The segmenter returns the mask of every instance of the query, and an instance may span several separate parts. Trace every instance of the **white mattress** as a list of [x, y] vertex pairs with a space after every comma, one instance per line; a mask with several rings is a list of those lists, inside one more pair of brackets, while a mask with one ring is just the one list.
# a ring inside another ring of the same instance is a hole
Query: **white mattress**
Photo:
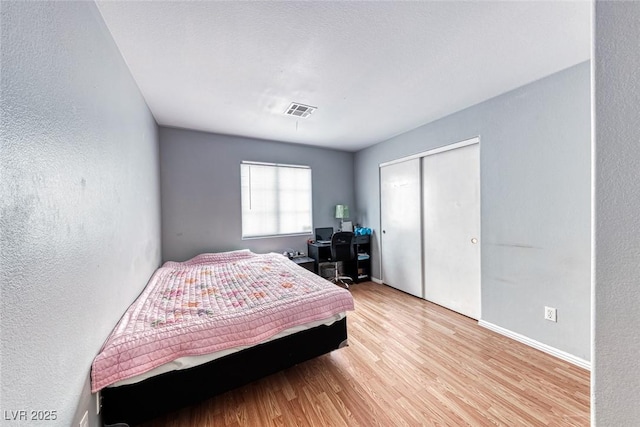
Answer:
[[[129, 384], [133, 384], [164, 373], [176, 370], [180, 370], [194, 367], [250, 347], [251, 346], [241, 346], [199, 356], [190, 356], [182, 357], [153, 369], [145, 373], [115, 383], [108, 387], [115, 387]], [[264, 342], [267, 342], [321, 325], [330, 325], [344, 318], [347, 313], [343, 312], [329, 318], [293, 327], [285, 330], [275, 335]]]

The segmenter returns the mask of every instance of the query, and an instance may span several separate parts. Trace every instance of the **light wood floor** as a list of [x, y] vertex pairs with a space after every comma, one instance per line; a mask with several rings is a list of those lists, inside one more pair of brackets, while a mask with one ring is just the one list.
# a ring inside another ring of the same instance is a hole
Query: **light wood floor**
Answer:
[[356, 305], [356, 311], [348, 313], [349, 347], [337, 350], [246, 386], [147, 424], [146, 427], [237, 426], [463, 426], [501, 425], [506, 426], [589, 426], [589, 372], [478, 326], [476, 321], [384, 285], [367, 282], [350, 286]]

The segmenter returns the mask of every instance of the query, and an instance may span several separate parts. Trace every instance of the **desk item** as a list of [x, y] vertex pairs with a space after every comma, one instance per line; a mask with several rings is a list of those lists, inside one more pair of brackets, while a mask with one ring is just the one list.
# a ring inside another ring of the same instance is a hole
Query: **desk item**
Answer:
[[356, 227], [354, 231], [355, 236], [370, 235], [372, 234], [372, 230], [370, 228], [360, 227]]
[[341, 231], [349, 232], [353, 232], [353, 226], [351, 221], [344, 221], [342, 222]]
[[327, 244], [331, 242], [331, 238], [333, 234], [334, 230], [333, 227], [322, 227], [320, 228], [316, 228], [315, 231], [315, 236], [316, 242], [321, 243], [325, 243]]
[[349, 207], [346, 205], [336, 205], [335, 214], [335, 218], [340, 219], [341, 221], [341, 230], [345, 231], [344, 226], [344, 219], [349, 218]]
[[290, 259], [303, 258], [307, 256], [303, 253], [299, 251], [297, 251], [290, 249], [288, 249], [283, 252], [283, 255], [289, 258]]

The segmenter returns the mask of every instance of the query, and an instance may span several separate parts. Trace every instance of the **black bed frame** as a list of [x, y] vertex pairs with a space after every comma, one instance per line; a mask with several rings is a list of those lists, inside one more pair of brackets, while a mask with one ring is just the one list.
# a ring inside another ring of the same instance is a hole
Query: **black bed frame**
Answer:
[[192, 368], [169, 372], [142, 381], [138, 383], [102, 389], [102, 416], [104, 426], [126, 424], [133, 426], [207, 399], [326, 353], [346, 345], [347, 335], [346, 317], [328, 326], [323, 325], [249, 348]]

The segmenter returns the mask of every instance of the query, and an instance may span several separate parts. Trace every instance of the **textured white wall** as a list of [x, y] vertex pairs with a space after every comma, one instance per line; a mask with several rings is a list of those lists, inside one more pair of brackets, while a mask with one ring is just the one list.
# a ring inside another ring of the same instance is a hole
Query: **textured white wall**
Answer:
[[[95, 404], [87, 388], [91, 361], [127, 306], [135, 299], [160, 261], [160, 217], [157, 126], [93, 2], [1, 2], [2, 58], [2, 113], [1, 126], [0, 245], [2, 323], [1, 352], [2, 378], [1, 411], [38, 410], [57, 411], [57, 421], [37, 425], [76, 426], [84, 411], [89, 409], [92, 425], [96, 425]], [[35, 425], [30, 421], [9, 423], [9, 425]]]
[[595, 168], [595, 266], [593, 359], [594, 363], [592, 389], [592, 424], [599, 426], [640, 426], [640, 372], [638, 359], [640, 355], [640, 37], [640, 1], [621, 2], [596, 1], [595, 6], [594, 46]]

